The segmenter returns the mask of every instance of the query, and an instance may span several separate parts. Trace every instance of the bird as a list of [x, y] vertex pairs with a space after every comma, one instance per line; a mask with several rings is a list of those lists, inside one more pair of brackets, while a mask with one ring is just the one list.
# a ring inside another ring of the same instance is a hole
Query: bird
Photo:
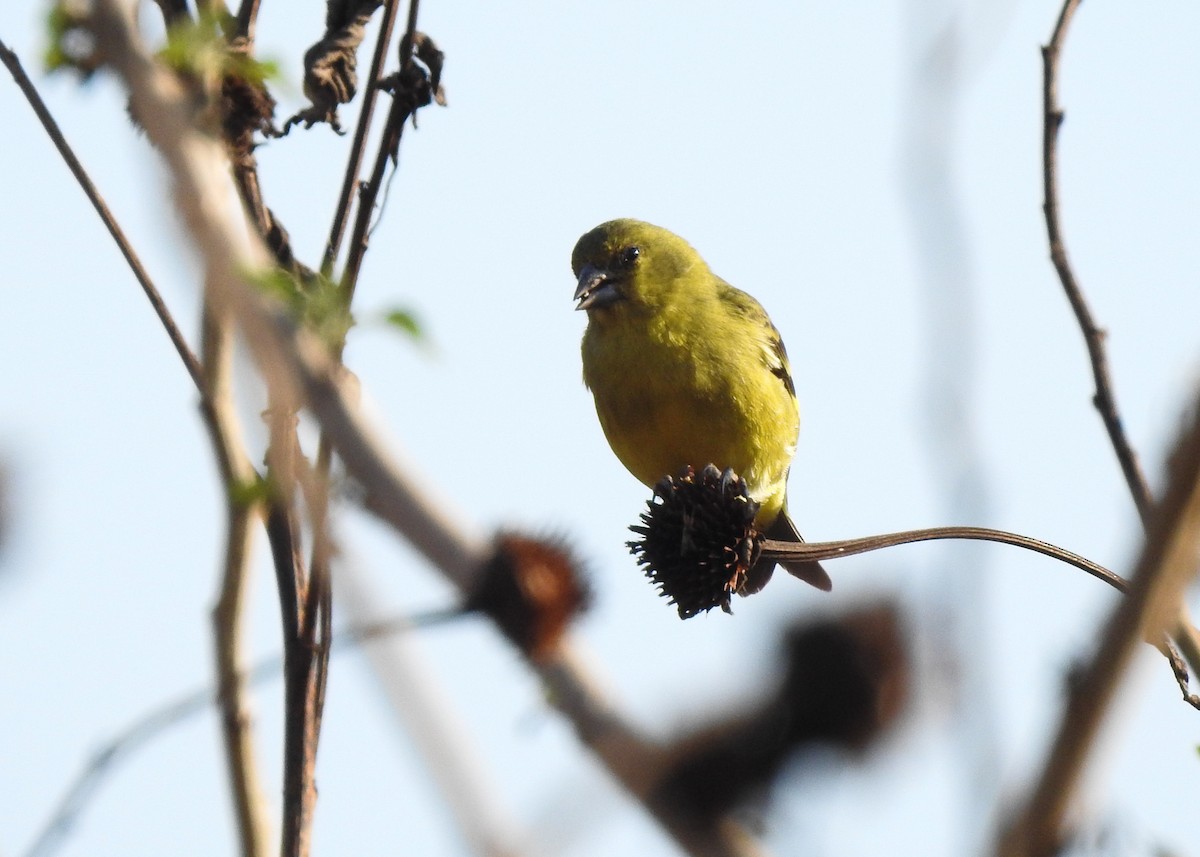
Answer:
[[[581, 346], [584, 385], [592, 392], [601, 428], [615, 455], [632, 475], [649, 487], [691, 465], [697, 472], [709, 463], [745, 478], [750, 498], [760, 504], [753, 524], [768, 539], [803, 542], [787, 510], [787, 480], [798, 439], [800, 414], [789, 362], [780, 334], [759, 302], [716, 275], [688, 241], [664, 228], [635, 219], [615, 219], [593, 228], [579, 239], [572, 253], [576, 308], [588, 314]], [[780, 562], [793, 575], [824, 591], [831, 589], [831, 580], [820, 564], [812, 561]], [[748, 575], [739, 593], [745, 595], [759, 591], [770, 580], [776, 562], [760, 558]]]

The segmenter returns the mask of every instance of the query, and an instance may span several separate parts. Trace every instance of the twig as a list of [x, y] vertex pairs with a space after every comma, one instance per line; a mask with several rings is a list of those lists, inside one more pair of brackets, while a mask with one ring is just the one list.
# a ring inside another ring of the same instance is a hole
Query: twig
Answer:
[[165, 24], [168, 28], [183, 20], [191, 18], [186, 0], [155, 0], [163, 16]]
[[[1105, 331], [1097, 326], [1088, 303], [1070, 265], [1060, 223], [1058, 190], [1057, 141], [1064, 114], [1058, 100], [1058, 71], [1063, 44], [1080, 0], [1065, 0], [1048, 44], [1042, 48], [1043, 70], [1043, 149], [1044, 213], [1051, 259], [1085, 340], [1095, 384], [1093, 403], [1101, 417], [1143, 526], [1147, 527], [1153, 504], [1152, 495], [1137, 455], [1128, 439], [1116, 402], [1108, 366]], [[1191, 621], [1186, 604], [1182, 604], [1172, 635], [1193, 672], [1200, 673], [1200, 632]], [[1187, 671], [1176, 667], [1175, 674], [1185, 700], [1191, 697]]]
[[[269, 387], [269, 416], [268, 479], [272, 489], [266, 521], [280, 600], [285, 658], [285, 728], [283, 786], [282, 853], [285, 857], [304, 857], [310, 852], [310, 833], [316, 799], [315, 766], [328, 671], [328, 647], [331, 604], [328, 574], [325, 567], [306, 572], [300, 548], [301, 523], [296, 512], [296, 491], [303, 458], [296, 433], [296, 422], [290, 397], [276, 388]], [[255, 228], [282, 268], [299, 272], [285, 233], [263, 199], [251, 131], [246, 128], [231, 129], [226, 122], [223, 128], [236, 187]], [[253, 48], [252, 35], [258, 0], [243, 0], [233, 38], [238, 49], [248, 54]], [[323, 512], [314, 524], [315, 543], [325, 543]], [[234, 615], [229, 620], [240, 625], [240, 617]]]
[[[331, 274], [343, 233], [350, 203], [357, 185], [357, 177], [374, 108], [379, 90], [379, 84], [393, 28], [398, 0], [385, 0], [380, 29], [357, 127], [352, 143], [338, 204], [323, 260], [321, 270], [327, 276]], [[330, 569], [331, 549], [329, 543], [327, 525], [328, 487], [332, 463], [332, 446], [323, 428], [320, 433], [314, 478], [309, 483], [316, 482], [320, 486], [309, 504], [313, 519], [314, 535], [310, 565], [317, 592], [325, 600], [320, 614], [325, 625], [324, 634], [328, 639], [332, 591]], [[353, 294], [352, 289], [344, 293], [343, 304], [349, 309]], [[340, 360], [344, 347], [344, 337], [335, 350], [336, 357]]]
[[1057, 166], [1057, 138], [1064, 115], [1058, 103], [1057, 69], [1064, 39], [1080, 0], [1065, 0], [1049, 43], [1042, 48], [1044, 77], [1043, 98], [1044, 121], [1043, 130], [1043, 173], [1045, 200], [1043, 205], [1051, 259], [1076, 317], [1087, 347], [1096, 388], [1093, 402], [1103, 421], [1143, 525], [1147, 524], [1153, 503], [1149, 488], [1135, 452], [1128, 440], [1115, 402], [1105, 347], [1105, 331], [1098, 327], [1070, 265], [1060, 227]]
[[1152, 512], [1146, 541], [1132, 577], [1128, 594], [1117, 603], [1093, 658], [1072, 687], [1051, 754], [1021, 816], [1007, 833], [998, 850], [1003, 857], [1047, 857], [1057, 854], [1068, 838], [1067, 816], [1100, 727], [1133, 658], [1134, 651], [1142, 641], [1159, 639], [1174, 626], [1185, 590], [1200, 564], [1200, 401], [1196, 401], [1189, 426], [1176, 445], [1171, 459], [1168, 485], [1160, 505]]
[[242, 0], [237, 15], [235, 37], [243, 38], [250, 43], [254, 43], [256, 23], [260, 4], [260, 0]]
[[[383, 68], [400, 0], [387, 0], [384, 5], [382, 20], [363, 103], [350, 154], [338, 204], [322, 264], [322, 271], [327, 275], [331, 275], [342, 238], [351, 200], [358, 185], [358, 173], [365, 150], [366, 138], [374, 108], [380, 89]], [[332, 469], [332, 444], [326, 431], [322, 429], [319, 436], [316, 464], [317, 479], [327, 483]], [[320, 543], [314, 539], [312, 562], [313, 571], [328, 577], [327, 554], [324, 558], [319, 554]], [[353, 301], [357, 277], [357, 267], [353, 277], [343, 280], [342, 303], [348, 311]], [[372, 209], [377, 188], [373, 182], [359, 193], [359, 210]], [[411, 0], [408, 24], [410, 33], [415, 27], [415, 0]], [[344, 351], [345, 341], [344, 336], [335, 347], [335, 357], [340, 360]], [[389, 111], [387, 128], [391, 127], [393, 111]], [[385, 129], [385, 140], [390, 139], [390, 132]]]
[[245, 681], [244, 616], [250, 581], [250, 553], [255, 521], [261, 516], [261, 502], [246, 499], [247, 488], [259, 479], [246, 454], [232, 396], [233, 320], [206, 305], [203, 321], [203, 347], [208, 383], [204, 400], [205, 416], [226, 494], [226, 551], [220, 590], [212, 615], [220, 719], [236, 819], [243, 857], [265, 857], [269, 850], [269, 824], [254, 747], [248, 689]]
[[[81, 769], [26, 853], [26, 857], [50, 857], [58, 848], [108, 777], [112, 775], [119, 764], [153, 739], [208, 709], [212, 705], [222, 706], [222, 677], [216, 685], [197, 688], [163, 704], [144, 714], [101, 745]], [[465, 616], [462, 608], [456, 606], [413, 615], [352, 626], [338, 632], [333, 639], [333, 652], [338, 653], [353, 651], [362, 644], [384, 637], [441, 624]], [[258, 686], [281, 675], [282, 656], [277, 654], [261, 660], [235, 676], [236, 682], [249, 686]]]
[[[385, 4], [378, 38], [370, 72], [370, 76], [352, 146], [337, 210], [322, 264], [322, 271], [331, 274], [344, 230], [350, 201], [358, 184], [357, 175], [365, 148], [366, 136], [379, 90], [383, 67], [392, 32], [399, 0], [389, 0]], [[349, 311], [355, 291], [358, 269], [367, 244], [365, 239], [358, 243], [352, 240], [350, 264], [354, 265], [354, 272], [343, 277], [341, 298], [345, 308]], [[326, 485], [332, 468], [332, 443], [323, 427], [319, 437], [316, 464], [316, 479]], [[311, 565], [314, 575], [325, 579], [323, 591], [327, 596], [331, 591], [329, 584], [328, 549], [323, 540], [314, 537]], [[377, 173], [359, 195], [359, 222], [366, 209], [368, 222], [378, 190], [380, 177]], [[393, 127], [398, 99], [394, 99], [387, 121], [380, 151], [384, 152], [393, 140]], [[405, 38], [410, 46], [416, 23], [417, 0], [410, 0], [408, 27]], [[345, 346], [344, 336], [334, 348], [335, 359], [340, 360]], [[406, 57], [402, 40], [401, 65], [411, 59], [411, 48]], [[356, 258], [354, 249], [360, 243], [363, 249]], [[398, 145], [400, 135], [397, 131], [394, 135], [394, 145]], [[325, 503], [321, 503], [320, 511], [323, 516]], [[355, 235], [360, 230], [356, 221]], [[399, 120], [401, 127], [407, 116]], [[380, 169], [377, 159], [376, 170]]]
[[165, 729], [206, 708], [212, 702], [212, 691], [206, 689], [199, 696], [192, 694], [144, 716], [99, 749], [85, 766], [59, 803], [51, 817], [26, 853], [26, 857], [48, 857], [56, 851], [111, 769], [135, 750]]
[[379, 86], [400, 0], [386, 0], [381, 19], [380, 29], [356, 130], [354, 135], [336, 210], [322, 261], [321, 270], [326, 276], [331, 276], [344, 233], [349, 211], [358, 183], [358, 175], [365, 149], [366, 140], [379, 92]]
[[276, 572], [283, 629], [285, 694], [282, 848], [283, 857], [303, 857], [309, 853], [312, 818], [316, 800], [315, 767], [319, 736], [320, 718], [328, 660], [327, 640], [318, 637], [316, 613], [325, 601], [315, 594], [317, 583], [306, 571], [298, 537], [299, 525], [295, 510], [296, 459], [300, 454], [295, 438], [294, 416], [273, 396], [269, 412], [271, 430], [269, 479], [273, 490], [268, 504], [267, 531]]
[[[404, 126], [417, 107], [406, 98], [404, 91], [395, 91], [371, 176], [360, 192], [354, 227], [349, 242], [347, 261], [341, 278], [346, 304], [352, 300], [361, 266], [368, 245], [371, 221], [388, 162], [398, 160], [398, 149]], [[400, 72], [401, 78], [411, 64], [420, 0], [410, 0], [406, 31], [401, 41]]]
[[0, 40], [0, 59], [8, 69], [73, 175], [101, 219], [146, 295], [197, 389], [203, 391], [203, 370], [142, 263], [99, 192], [71, 148], [32, 82], [25, 72], [17, 55]]
[[[272, 385], [269, 389], [269, 415], [268, 480], [272, 490], [267, 502], [267, 533], [271, 545], [281, 609], [285, 658], [285, 726], [281, 847], [284, 857], [303, 857], [309, 853], [311, 824], [316, 801], [315, 766], [328, 663], [329, 582], [324, 576], [306, 574], [299, 546], [301, 527], [295, 508], [294, 487], [302, 458], [290, 398]], [[283, 269], [297, 273], [301, 269], [292, 256], [287, 235], [266, 204], [262, 194], [253, 142], [254, 127], [228, 121], [221, 123], [235, 184], [255, 229]], [[253, 49], [253, 34], [259, 0], [242, 0], [234, 30], [228, 34], [231, 46], [248, 56]], [[228, 606], [231, 612], [221, 617], [229, 626], [240, 627], [242, 598], [226, 589], [220, 606]], [[249, 102], [273, 110], [274, 103], [265, 93]], [[313, 620], [322, 615], [324, 634], [317, 634]], [[244, 587], [245, 581], [227, 581], [230, 587]], [[242, 829], [244, 843], [253, 831]], [[309, 596], [321, 606], [309, 603]]]

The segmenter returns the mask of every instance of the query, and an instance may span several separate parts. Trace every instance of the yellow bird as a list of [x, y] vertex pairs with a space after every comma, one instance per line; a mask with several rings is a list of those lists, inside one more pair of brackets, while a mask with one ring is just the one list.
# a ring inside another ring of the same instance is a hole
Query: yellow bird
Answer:
[[[758, 301], [716, 276], [687, 241], [663, 228], [630, 218], [605, 222], [579, 238], [572, 255], [577, 309], [588, 312], [588, 324], [582, 340], [583, 379], [593, 394], [601, 426], [612, 449], [628, 470], [648, 487], [690, 465], [698, 471], [710, 462], [722, 470], [730, 467], [746, 480], [751, 498], [761, 504], [755, 526], [771, 539], [803, 541], [787, 513], [787, 480], [799, 433], [799, 411], [788, 360], [780, 335]], [[818, 562], [784, 563], [790, 573], [821, 589], [829, 591], [832, 582]], [[741, 594], [756, 592], [769, 581], [775, 563], [761, 560], [751, 572]]]

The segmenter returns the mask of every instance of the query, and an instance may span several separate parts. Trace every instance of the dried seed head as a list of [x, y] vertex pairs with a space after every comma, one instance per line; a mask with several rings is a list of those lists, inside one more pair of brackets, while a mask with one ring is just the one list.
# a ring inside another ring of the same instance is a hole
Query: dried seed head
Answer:
[[676, 608], [684, 620], [718, 606], [729, 614], [732, 595], [740, 591], [760, 551], [753, 523], [759, 505], [749, 497], [746, 482], [729, 469], [723, 473], [710, 464], [697, 475], [690, 466], [678, 478], [666, 477], [658, 483], [639, 524], [629, 528], [641, 538], [626, 543], [647, 576]]
[[535, 660], [540, 660], [554, 649], [574, 617], [588, 607], [589, 591], [579, 572], [579, 564], [564, 543], [549, 539], [536, 539], [509, 533], [497, 536], [494, 554], [483, 570], [478, 584], [467, 603], [467, 608], [486, 613], [515, 644]]
[[[908, 703], [910, 681], [909, 643], [898, 603], [880, 602], [839, 617], [810, 618], [787, 632], [783, 640], [785, 658], [776, 689], [741, 711], [726, 714], [667, 745], [668, 766], [657, 797], [682, 820], [701, 828], [736, 808], [752, 805], [765, 795], [798, 749], [827, 744], [860, 754], [874, 748], [901, 717]], [[844, 761], [852, 764], [857, 758], [850, 754]]]

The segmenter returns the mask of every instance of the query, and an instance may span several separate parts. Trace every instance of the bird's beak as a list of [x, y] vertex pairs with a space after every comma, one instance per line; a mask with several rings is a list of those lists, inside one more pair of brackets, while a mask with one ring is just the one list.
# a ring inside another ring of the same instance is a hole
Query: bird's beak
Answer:
[[583, 266], [579, 275], [578, 286], [573, 298], [578, 302], [576, 310], [587, 310], [609, 305], [623, 297], [608, 273], [589, 264]]

